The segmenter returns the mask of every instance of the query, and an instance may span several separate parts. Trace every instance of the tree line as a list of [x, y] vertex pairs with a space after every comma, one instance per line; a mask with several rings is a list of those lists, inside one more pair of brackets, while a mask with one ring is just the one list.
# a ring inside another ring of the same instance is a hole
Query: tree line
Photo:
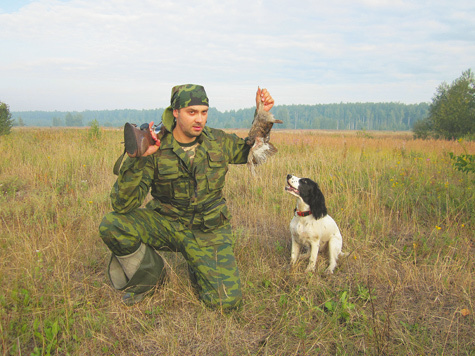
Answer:
[[[469, 68], [450, 84], [444, 82], [438, 86], [431, 103], [408, 104], [396, 103], [349, 103], [306, 105], [287, 105], [275, 106], [273, 112], [276, 118], [284, 121], [276, 128], [289, 129], [322, 129], [345, 130], [413, 130], [415, 138], [474, 139], [475, 133], [475, 75]], [[28, 111], [11, 113], [7, 104], [0, 101], [0, 136], [10, 133], [11, 126], [69, 126], [76, 127], [96, 125], [108, 127], [121, 127], [127, 122], [139, 124], [152, 121], [159, 122], [164, 109], [136, 110], [130, 109], [72, 112]], [[249, 128], [254, 114], [254, 108], [227, 111], [222, 112], [210, 107], [208, 121], [209, 126], [220, 128]]]
[[413, 130], [415, 138], [428, 138], [459, 139], [464, 138], [472, 140], [475, 139], [475, 74], [469, 69], [462, 73], [460, 77], [456, 79], [450, 84], [444, 82], [439, 85], [429, 107], [428, 115], [423, 119], [415, 123]]
[[[429, 108], [429, 103], [408, 104], [389, 102], [391, 103], [347, 103], [304, 105], [277, 105], [271, 110], [275, 117], [283, 121], [283, 124], [276, 125], [276, 128], [287, 129], [322, 129], [345, 130], [389, 130], [398, 131], [411, 130], [414, 123], [427, 117]], [[76, 127], [89, 126], [94, 120], [104, 127], [121, 127], [127, 122], [139, 124], [152, 121], [158, 123], [165, 108], [160, 109], [138, 110], [129, 109], [107, 110], [88, 110], [80, 112], [40, 111], [34, 111], [12, 112], [12, 116], [17, 125], [20, 123], [27, 126], [51, 126], [55, 127], [68, 126]], [[217, 128], [250, 128], [253, 119], [255, 108], [250, 108], [221, 112], [214, 108], [210, 108], [208, 116], [208, 125]]]

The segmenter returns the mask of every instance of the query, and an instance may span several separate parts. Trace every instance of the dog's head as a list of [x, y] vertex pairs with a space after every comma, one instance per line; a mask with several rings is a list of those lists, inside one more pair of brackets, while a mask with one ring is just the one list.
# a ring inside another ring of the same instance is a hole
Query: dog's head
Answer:
[[287, 177], [287, 186], [285, 187], [285, 191], [297, 197], [300, 197], [299, 186], [299, 184], [300, 178], [290, 174], [288, 174]]
[[308, 197], [314, 196], [316, 191], [319, 190], [318, 184], [310, 179], [308, 178], [300, 178], [294, 175], [288, 174], [287, 177], [287, 185], [284, 190], [293, 195], [302, 198], [305, 202], [305, 198]]
[[287, 177], [287, 185], [284, 190], [301, 199], [305, 204], [309, 206], [312, 213], [316, 218], [326, 215], [326, 209], [324, 196], [319, 187], [318, 184], [309, 178], [300, 178], [294, 175], [288, 174]]

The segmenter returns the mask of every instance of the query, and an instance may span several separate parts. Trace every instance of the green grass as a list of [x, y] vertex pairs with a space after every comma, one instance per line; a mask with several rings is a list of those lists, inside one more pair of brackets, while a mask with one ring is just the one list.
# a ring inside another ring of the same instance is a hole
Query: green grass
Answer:
[[[474, 257], [475, 198], [472, 173], [455, 170], [450, 155], [474, 154], [475, 144], [467, 142], [413, 140], [410, 134], [398, 133], [305, 132], [275, 131], [271, 137], [280, 152], [253, 177], [245, 166], [231, 166], [225, 193], [233, 216], [233, 225], [238, 236], [235, 251], [240, 268], [244, 297], [243, 309], [226, 315], [205, 308], [195, 297], [189, 283], [184, 259], [178, 254], [164, 253], [170, 276], [165, 285], [139, 305], [128, 308], [120, 303], [120, 294], [111, 288], [105, 275], [109, 252], [98, 236], [98, 223], [110, 209], [109, 192], [115, 178], [112, 173], [113, 164], [121, 152], [122, 131], [94, 129], [15, 129], [10, 135], [0, 137], [0, 348], [3, 355], [341, 355], [366, 354], [370, 355], [475, 354], [474, 291]], [[288, 227], [296, 200], [283, 190], [287, 172], [317, 180], [325, 194], [329, 213], [337, 222], [344, 237], [344, 251], [349, 252], [330, 277], [323, 273], [328, 262], [324, 254], [320, 254], [315, 275], [304, 273], [305, 260], [294, 270], [289, 270], [290, 240]]]

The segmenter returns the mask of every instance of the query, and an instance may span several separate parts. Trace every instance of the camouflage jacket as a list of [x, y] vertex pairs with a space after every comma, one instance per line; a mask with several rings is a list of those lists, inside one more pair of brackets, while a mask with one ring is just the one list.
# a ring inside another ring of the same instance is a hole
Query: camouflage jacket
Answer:
[[229, 164], [243, 164], [247, 162], [250, 146], [245, 144], [245, 140], [234, 134], [227, 134], [221, 130], [205, 127], [202, 133], [198, 139], [200, 143], [196, 149], [195, 155], [192, 165], [189, 157], [174, 138], [172, 134], [168, 133], [162, 138], [159, 150], [151, 156], [139, 158], [127, 158], [121, 168], [119, 176], [112, 189], [111, 195], [112, 207], [116, 213], [126, 213], [141, 206], [150, 189], [153, 199], [147, 204], [147, 208], [153, 209], [193, 230], [200, 230], [205, 233], [209, 232], [218, 227], [231, 217], [222, 193]]

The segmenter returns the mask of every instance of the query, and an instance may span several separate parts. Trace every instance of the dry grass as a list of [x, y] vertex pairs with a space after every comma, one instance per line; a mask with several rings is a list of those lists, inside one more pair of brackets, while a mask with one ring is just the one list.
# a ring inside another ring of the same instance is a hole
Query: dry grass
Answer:
[[[341, 355], [366, 354], [370, 355], [475, 354], [474, 327], [474, 203], [473, 178], [452, 168], [448, 153], [475, 152], [475, 144], [443, 141], [419, 141], [404, 133], [302, 131], [276, 131], [271, 138], [281, 152], [252, 177], [244, 166], [231, 166], [226, 192], [238, 238], [236, 253], [241, 273], [245, 302], [242, 310], [225, 315], [206, 309], [194, 296], [190, 287], [183, 258], [176, 254], [165, 254], [170, 272], [166, 285], [141, 304], [130, 308], [121, 305], [119, 296], [106, 281], [105, 270], [109, 252], [98, 236], [97, 228], [102, 217], [110, 208], [108, 195], [113, 182], [112, 167], [120, 151], [121, 131], [103, 131], [101, 140], [92, 139], [86, 130], [22, 129], [0, 139], [0, 320], [0, 350], [6, 355]], [[310, 177], [319, 182], [326, 196], [329, 213], [338, 223], [344, 237], [344, 250], [351, 254], [342, 259], [334, 275], [328, 277], [323, 274], [327, 261], [324, 255], [319, 258], [316, 275], [304, 274], [304, 264], [294, 272], [289, 271], [290, 242], [288, 228], [295, 203], [294, 198], [283, 191], [286, 173]]]

